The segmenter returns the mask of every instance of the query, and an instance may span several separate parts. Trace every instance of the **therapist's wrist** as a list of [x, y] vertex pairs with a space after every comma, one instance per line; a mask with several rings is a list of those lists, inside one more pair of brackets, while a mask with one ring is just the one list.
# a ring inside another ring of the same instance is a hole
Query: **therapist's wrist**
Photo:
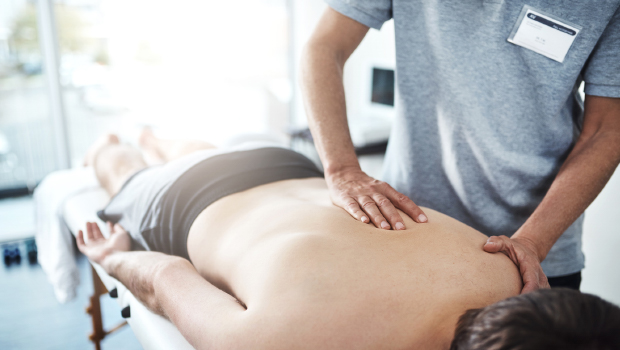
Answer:
[[360, 165], [357, 163], [355, 164], [335, 164], [327, 166], [324, 169], [325, 175], [327, 178], [338, 177], [349, 173], [353, 173], [362, 172]]

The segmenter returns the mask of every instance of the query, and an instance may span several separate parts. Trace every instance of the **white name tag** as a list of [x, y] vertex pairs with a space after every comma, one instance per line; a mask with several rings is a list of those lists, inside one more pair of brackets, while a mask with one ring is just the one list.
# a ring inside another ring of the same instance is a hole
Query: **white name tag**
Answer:
[[582, 27], [560, 19], [554, 16], [532, 8], [529, 5], [525, 5], [507, 41], [538, 53], [559, 62], [563, 62], [565, 57]]

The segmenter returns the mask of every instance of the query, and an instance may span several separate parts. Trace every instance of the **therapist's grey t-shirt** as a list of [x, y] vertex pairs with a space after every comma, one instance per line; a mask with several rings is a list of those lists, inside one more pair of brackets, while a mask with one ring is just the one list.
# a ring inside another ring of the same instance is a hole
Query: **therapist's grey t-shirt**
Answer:
[[[397, 71], [397, 114], [386, 156], [384, 180], [419, 204], [441, 211], [489, 235], [512, 235], [528, 218], [543, 198], [578, 137], [583, 115], [582, 101], [577, 92], [578, 85], [584, 80], [586, 94], [620, 98], [620, 0], [560, 1], [444, 0], [440, 1], [406, 0], [326, 0], [333, 9], [367, 26], [379, 29], [384, 22], [392, 18], [395, 24]], [[582, 27], [562, 63], [507, 41], [525, 4], [565, 21]], [[580, 271], [585, 266], [581, 247], [582, 215], [560, 238], [541, 265], [548, 276], [562, 276]]]

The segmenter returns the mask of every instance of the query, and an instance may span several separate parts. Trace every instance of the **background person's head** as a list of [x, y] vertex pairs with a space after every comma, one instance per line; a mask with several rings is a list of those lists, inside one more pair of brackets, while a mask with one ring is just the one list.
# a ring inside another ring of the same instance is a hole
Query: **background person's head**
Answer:
[[455, 332], [455, 336], [450, 349], [455, 350], [540, 350], [556, 349], [569, 350], [607, 350], [620, 349], [620, 308], [596, 296], [568, 289], [545, 289], [507, 299], [480, 309], [469, 310], [461, 316]]
[[140, 150], [128, 144], [114, 143], [110, 143], [101, 147], [96, 153], [93, 164], [96, 177], [104, 189], [112, 196], [117, 192], [128, 177], [139, 170], [148, 166]]

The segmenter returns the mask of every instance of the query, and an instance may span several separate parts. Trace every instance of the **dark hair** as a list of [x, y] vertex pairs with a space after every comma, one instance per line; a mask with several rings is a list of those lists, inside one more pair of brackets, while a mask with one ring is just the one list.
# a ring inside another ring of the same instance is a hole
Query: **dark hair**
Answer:
[[568, 289], [560, 288], [541, 290], [507, 299], [480, 309], [467, 310], [460, 318], [455, 331], [455, 336], [449, 350], [549, 350], [553, 349], [572, 350], [609, 350], [620, 349], [620, 308], [596, 296]]

